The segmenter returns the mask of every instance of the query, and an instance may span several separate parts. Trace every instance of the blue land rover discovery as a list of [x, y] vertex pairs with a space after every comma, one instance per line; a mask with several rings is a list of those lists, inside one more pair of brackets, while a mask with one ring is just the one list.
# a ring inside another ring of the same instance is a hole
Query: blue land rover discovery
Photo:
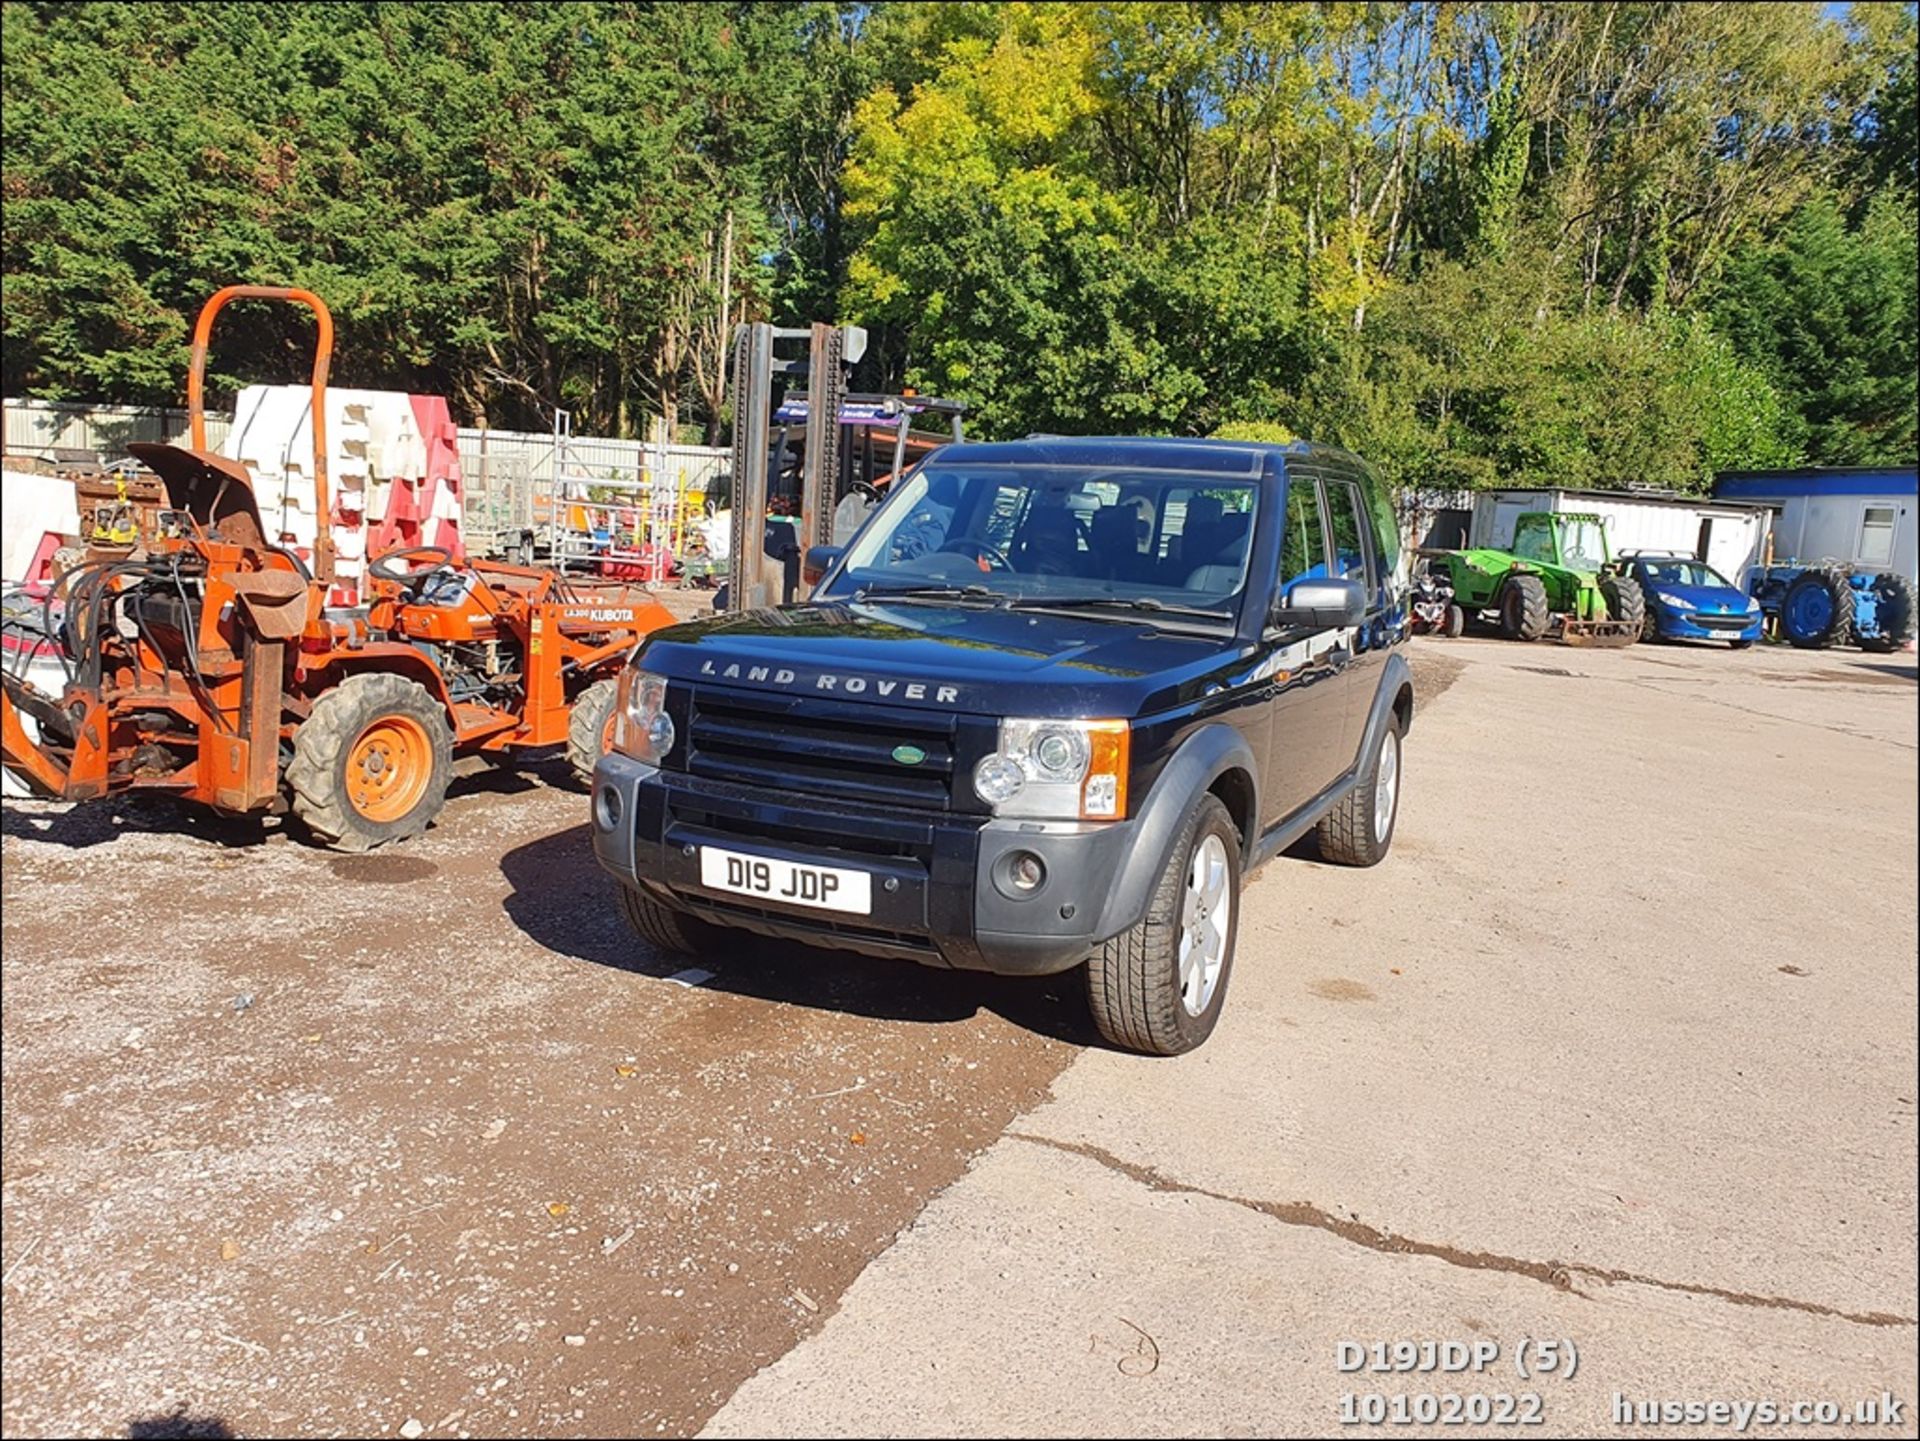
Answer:
[[591, 798], [595, 844], [634, 931], [654, 945], [695, 955], [721, 947], [729, 930], [953, 968], [1036, 975], [1084, 966], [1093, 1019], [1115, 1045], [1165, 1055], [1192, 1049], [1212, 1031], [1228, 989], [1244, 875], [1311, 831], [1324, 859], [1366, 867], [1382, 860], [1393, 839], [1414, 686], [1401, 646], [1408, 629], [1393, 511], [1375, 477], [1357, 458], [1329, 447], [1131, 438], [949, 444], [902, 478], [847, 547], [812, 558], [827, 570], [808, 603], [699, 621], [650, 634], [622, 679], [612, 750], [598, 764]]

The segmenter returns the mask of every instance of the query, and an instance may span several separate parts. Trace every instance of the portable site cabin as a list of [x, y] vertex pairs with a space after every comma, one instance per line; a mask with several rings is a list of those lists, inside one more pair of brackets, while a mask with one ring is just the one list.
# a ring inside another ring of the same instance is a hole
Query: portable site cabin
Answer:
[[1486, 490], [1475, 495], [1468, 532], [1471, 546], [1504, 549], [1511, 545], [1516, 518], [1528, 512], [1591, 513], [1603, 517], [1615, 555], [1635, 549], [1664, 551], [1694, 556], [1737, 582], [1748, 564], [1763, 562], [1773, 513], [1767, 506], [1730, 498], [1682, 496], [1668, 491], [1541, 489]]
[[1920, 486], [1915, 465], [1900, 467], [1846, 467], [1722, 473], [1715, 482], [1715, 497], [1735, 504], [1764, 506], [1775, 512], [1773, 561], [1780, 564], [1831, 561], [1858, 571], [1894, 571], [1912, 580], [1920, 575], [1916, 529], [1920, 522]]

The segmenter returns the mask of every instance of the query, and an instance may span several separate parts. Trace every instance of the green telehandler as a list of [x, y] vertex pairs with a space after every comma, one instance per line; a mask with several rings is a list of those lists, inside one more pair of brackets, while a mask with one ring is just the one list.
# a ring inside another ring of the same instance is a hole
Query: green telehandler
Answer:
[[1560, 640], [1571, 645], [1626, 646], [1640, 638], [1645, 615], [1645, 597], [1637, 581], [1618, 571], [1612, 557], [1603, 520], [1596, 514], [1532, 512], [1517, 517], [1511, 550], [1481, 548], [1430, 553], [1429, 570], [1450, 580], [1455, 602], [1468, 617], [1492, 611], [1501, 633], [1512, 639], [1535, 641], [1557, 629]]

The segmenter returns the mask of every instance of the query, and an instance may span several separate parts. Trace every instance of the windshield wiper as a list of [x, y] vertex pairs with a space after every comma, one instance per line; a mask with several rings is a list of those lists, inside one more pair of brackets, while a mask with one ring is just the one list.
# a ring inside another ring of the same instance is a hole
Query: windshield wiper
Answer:
[[866, 585], [855, 590], [852, 599], [857, 602], [881, 599], [889, 600], [900, 599], [983, 601], [1002, 608], [1008, 604], [1009, 596], [980, 585], [953, 586], [947, 585], [925, 585], [894, 587]]
[[1109, 608], [1230, 622], [1234, 618], [1229, 611], [1200, 608], [1165, 602], [1152, 597], [1122, 597], [1106, 595], [1056, 597], [1052, 596], [1019, 597], [1010, 604], [1014, 609], [1068, 609]]

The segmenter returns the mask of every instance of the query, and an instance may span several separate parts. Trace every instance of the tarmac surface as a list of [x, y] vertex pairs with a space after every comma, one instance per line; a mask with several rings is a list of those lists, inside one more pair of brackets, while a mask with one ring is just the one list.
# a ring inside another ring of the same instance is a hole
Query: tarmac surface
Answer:
[[[1903, 1398], [1912, 1435], [1915, 1382], [1916, 698], [1914, 657], [1657, 647], [1598, 652], [1474, 640], [1415, 643], [1419, 698], [1394, 855], [1359, 873], [1283, 856], [1249, 884], [1226, 1018], [1200, 1053], [1154, 1062], [1099, 1047], [1074, 977], [1007, 982], [749, 942], [715, 961], [651, 954], [616, 918], [564, 774], [465, 767], [440, 826], [399, 851], [362, 858], [314, 852], [267, 826], [199, 821], [161, 803], [11, 804], [4, 811], [4, 1135], [0, 1145], [6, 1434], [1187, 1434], [1331, 1431], [1345, 1394], [1538, 1394], [1547, 1433], [1607, 1431], [1614, 1393], [1647, 1400]], [[1495, 1369], [1466, 1375], [1341, 1373], [1335, 1343], [1404, 1339], [1497, 1343]], [[1539, 1337], [1574, 1342], [1576, 1374], [1517, 1377], [1514, 1348]]]

